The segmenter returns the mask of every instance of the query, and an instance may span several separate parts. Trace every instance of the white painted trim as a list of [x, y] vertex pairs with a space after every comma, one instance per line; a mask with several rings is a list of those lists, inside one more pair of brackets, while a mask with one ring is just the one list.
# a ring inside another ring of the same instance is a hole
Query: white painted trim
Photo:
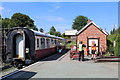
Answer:
[[47, 48], [47, 40], [46, 39], [48, 38], [44, 38], [45, 40], [45, 48]]
[[81, 30], [77, 32], [77, 35], [85, 29], [92, 23], [104, 33], [107, 35], [108, 35], [108, 33], [102, 29], [95, 23], [92, 21], [90, 22], [84, 26]]
[[39, 37], [39, 49], [41, 49], [41, 37]]

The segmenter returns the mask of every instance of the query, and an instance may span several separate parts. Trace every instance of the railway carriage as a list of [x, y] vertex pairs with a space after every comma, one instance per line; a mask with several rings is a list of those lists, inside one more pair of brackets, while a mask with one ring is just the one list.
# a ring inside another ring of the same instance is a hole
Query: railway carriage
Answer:
[[31, 63], [40, 59], [42, 59], [55, 53], [56, 53], [57, 49], [61, 46], [62, 47], [61, 43], [63, 43], [66, 41], [63, 38], [54, 36], [52, 35], [47, 34], [32, 30], [31, 30], [27, 28], [14, 28], [9, 31], [8, 30], [6, 42], [7, 42], [7, 51], [6, 49], [7, 53], [6, 60], [8, 62], [12, 62], [12, 63], [15, 67], [22, 68], [23, 65], [27, 64], [31, 64]]

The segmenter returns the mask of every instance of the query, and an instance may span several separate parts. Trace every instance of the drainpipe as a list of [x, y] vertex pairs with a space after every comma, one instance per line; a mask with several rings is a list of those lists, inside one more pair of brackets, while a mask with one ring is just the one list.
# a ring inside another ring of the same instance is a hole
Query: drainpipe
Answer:
[[76, 51], [77, 49], [77, 39], [78, 37], [76, 33], [76, 35]]

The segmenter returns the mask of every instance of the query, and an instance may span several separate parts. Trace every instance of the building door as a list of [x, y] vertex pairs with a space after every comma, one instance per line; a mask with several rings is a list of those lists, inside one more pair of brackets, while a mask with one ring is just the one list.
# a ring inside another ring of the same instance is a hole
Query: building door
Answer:
[[88, 38], [88, 47], [90, 55], [91, 53], [91, 48], [93, 43], [96, 44], [96, 52], [99, 52], [99, 38]]

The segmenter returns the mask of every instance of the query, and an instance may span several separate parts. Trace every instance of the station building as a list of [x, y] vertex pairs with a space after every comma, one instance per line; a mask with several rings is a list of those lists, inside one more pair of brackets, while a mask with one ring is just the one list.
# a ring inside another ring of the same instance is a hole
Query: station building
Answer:
[[85, 54], [87, 55], [87, 48], [89, 51], [90, 54], [91, 52], [91, 46], [93, 41], [96, 45], [97, 51], [97, 52], [106, 51], [107, 45], [107, 37], [108, 33], [102, 29], [96, 24], [92, 21], [90, 20], [88, 20], [88, 23], [80, 30], [76, 32], [76, 41], [77, 45], [78, 45], [80, 41], [84, 41], [83, 42], [86, 46]]
[[65, 35], [68, 37], [70, 38], [65, 40], [67, 41], [65, 42], [71, 41], [76, 42], [77, 34], [76, 36], [77, 30], [65, 30]]

